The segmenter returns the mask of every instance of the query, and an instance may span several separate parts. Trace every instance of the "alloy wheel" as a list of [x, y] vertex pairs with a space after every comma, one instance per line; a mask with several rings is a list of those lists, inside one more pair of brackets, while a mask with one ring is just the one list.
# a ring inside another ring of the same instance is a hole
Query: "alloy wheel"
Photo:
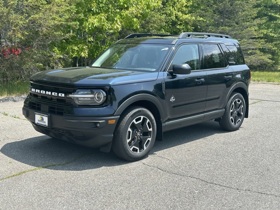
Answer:
[[232, 103], [230, 109], [230, 122], [235, 126], [241, 123], [244, 116], [244, 105], [242, 100], [238, 98], [236, 98]]
[[138, 153], [142, 152], [147, 148], [150, 143], [152, 139], [152, 136], [153, 130], [151, 121], [146, 117], [144, 116], [137, 116], [130, 124], [128, 128], [126, 138], [129, 149], [133, 152]]

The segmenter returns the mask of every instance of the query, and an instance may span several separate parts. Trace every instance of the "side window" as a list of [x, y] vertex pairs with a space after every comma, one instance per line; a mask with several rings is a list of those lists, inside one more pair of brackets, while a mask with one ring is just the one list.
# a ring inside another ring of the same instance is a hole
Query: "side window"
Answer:
[[227, 65], [226, 60], [219, 47], [217, 44], [202, 44], [203, 56], [203, 69], [218, 68], [226, 67]]
[[172, 64], [179, 64], [177, 65], [184, 64], [189, 64], [192, 70], [195, 70], [200, 68], [199, 55], [198, 49], [198, 45], [196, 44], [190, 44], [186, 45], [182, 45], [177, 51], [173, 59]]

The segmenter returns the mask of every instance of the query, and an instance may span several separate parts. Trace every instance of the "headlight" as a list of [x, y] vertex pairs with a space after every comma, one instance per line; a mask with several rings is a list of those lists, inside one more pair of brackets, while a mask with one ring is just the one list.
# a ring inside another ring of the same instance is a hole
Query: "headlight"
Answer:
[[94, 90], [88, 89], [78, 89], [76, 92], [68, 96], [72, 98], [76, 104], [81, 105], [101, 105], [106, 99], [106, 94], [103, 90], [95, 89]]

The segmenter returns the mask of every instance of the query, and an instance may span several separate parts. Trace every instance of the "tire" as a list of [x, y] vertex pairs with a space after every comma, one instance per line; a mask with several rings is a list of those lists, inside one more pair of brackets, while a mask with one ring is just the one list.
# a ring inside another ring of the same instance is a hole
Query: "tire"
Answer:
[[231, 96], [226, 106], [225, 112], [224, 115], [220, 121], [220, 125], [224, 130], [229, 131], [234, 131], [239, 129], [243, 122], [245, 116], [246, 108], [246, 103], [242, 94], [234, 92]]
[[142, 159], [148, 155], [154, 144], [156, 138], [157, 128], [156, 122], [152, 113], [148, 110], [142, 107], [133, 107], [125, 112], [116, 130], [114, 135], [113, 148], [113, 152], [120, 158], [129, 161], [136, 161]]

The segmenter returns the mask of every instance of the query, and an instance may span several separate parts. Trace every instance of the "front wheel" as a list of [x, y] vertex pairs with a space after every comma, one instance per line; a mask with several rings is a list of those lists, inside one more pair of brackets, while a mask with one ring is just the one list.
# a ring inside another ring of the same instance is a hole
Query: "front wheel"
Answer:
[[118, 126], [114, 135], [113, 152], [119, 157], [128, 161], [134, 161], [139, 160], [147, 156], [149, 152], [152, 148], [154, 144], [156, 136], [157, 130], [156, 122], [153, 115], [150, 111], [145, 108], [141, 107], [133, 107], [125, 112]]
[[243, 122], [245, 116], [246, 108], [246, 104], [243, 96], [239, 93], [233, 93], [228, 102], [226, 107], [224, 115], [220, 121], [220, 126], [225, 130], [229, 131], [233, 131], [238, 130]]

